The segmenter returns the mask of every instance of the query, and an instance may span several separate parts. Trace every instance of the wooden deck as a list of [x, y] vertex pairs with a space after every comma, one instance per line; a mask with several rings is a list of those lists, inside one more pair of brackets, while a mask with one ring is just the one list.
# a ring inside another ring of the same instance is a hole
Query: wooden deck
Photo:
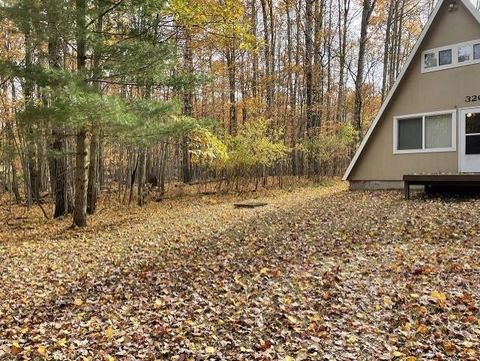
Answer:
[[476, 187], [480, 188], [480, 173], [460, 173], [456, 174], [421, 174], [405, 175], [403, 176], [405, 195], [405, 199], [410, 199], [410, 186], [415, 185], [423, 185], [427, 187]]

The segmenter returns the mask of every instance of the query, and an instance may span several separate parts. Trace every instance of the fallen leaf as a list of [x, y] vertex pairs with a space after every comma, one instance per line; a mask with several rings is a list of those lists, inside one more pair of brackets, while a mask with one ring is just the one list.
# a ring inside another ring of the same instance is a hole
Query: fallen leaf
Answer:
[[22, 351], [22, 347], [20, 346], [18, 341], [15, 341], [11, 343], [10, 349], [11, 353], [16, 354], [20, 353]]
[[74, 301], [74, 305], [77, 306], [82, 306], [84, 303], [82, 299], [76, 298]]
[[453, 355], [455, 353], [456, 347], [454, 343], [450, 341], [444, 341], [443, 343], [443, 347], [447, 355]]
[[423, 334], [427, 334], [428, 332], [428, 327], [426, 325], [422, 324], [418, 326], [417, 331], [418, 333]]
[[216, 352], [215, 348], [210, 346], [208, 346], [205, 348], [205, 352], [208, 354], [212, 354]]
[[47, 350], [46, 350], [45, 346], [41, 345], [37, 347], [37, 351], [40, 355], [45, 356], [47, 354]]
[[461, 344], [466, 348], [473, 348], [474, 344], [472, 342], [465, 340], [467, 341], [465, 341]]
[[432, 291], [430, 295], [430, 297], [437, 301], [440, 305], [444, 305], [447, 299], [446, 294], [440, 292], [434, 291]]
[[109, 339], [113, 338], [115, 334], [115, 330], [111, 327], [110, 327], [105, 330], [105, 336], [108, 340]]

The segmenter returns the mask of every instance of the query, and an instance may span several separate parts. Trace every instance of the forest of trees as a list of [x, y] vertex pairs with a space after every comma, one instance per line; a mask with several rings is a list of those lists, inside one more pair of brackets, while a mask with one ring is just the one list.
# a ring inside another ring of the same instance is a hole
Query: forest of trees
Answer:
[[169, 183], [193, 183], [215, 181], [232, 188], [240, 179], [258, 184], [269, 177], [338, 175], [343, 171], [354, 150], [400, 71], [434, 4], [433, 0], [71, 0], [1, 0], [0, 8], [0, 194], [8, 196], [0, 199], [30, 205], [54, 201], [54, 218], [72, 214], [75, 226], [86, 226], [87, 214], [95, 214], [98, 197], [107, 192], [116, 193], [121, 202], [143, 205], [150, 194], [160, 198]]

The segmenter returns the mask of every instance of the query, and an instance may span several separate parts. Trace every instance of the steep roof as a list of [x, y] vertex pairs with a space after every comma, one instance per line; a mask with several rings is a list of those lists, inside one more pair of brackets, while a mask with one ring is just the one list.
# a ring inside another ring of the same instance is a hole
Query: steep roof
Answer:
[[[439, 0], [431, 14], [428, 21], [423, 29], [421, 34], [395, 82], [388, 94], [380, 109], [357, 150], [344, 175], [342, 180], [347, 180], [356, 164], [363, 150], [377, 125], [380, 120], [397, 90], [398, 87], [415, 57], [421, 45], [432, 25], [440, 9], [445, 2], [451, 0]], [[470, 0], [458, 0], [465, 6], [477, 21], [480, 25], [480, 12], [478, 11]]]

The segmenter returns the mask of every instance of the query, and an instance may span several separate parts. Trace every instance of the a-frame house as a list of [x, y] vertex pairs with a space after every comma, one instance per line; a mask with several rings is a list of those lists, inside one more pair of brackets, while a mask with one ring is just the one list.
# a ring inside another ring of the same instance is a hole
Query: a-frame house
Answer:
[[351, 189], [378, 189], [399, 188], [403, 186], [403, 174], [435, 174], [480, 172], [480, 13], [469, 0], [439, 0], [430, 17], [404, 67], [359, 147], [344, 176], [344, 180], [350, 181]]

